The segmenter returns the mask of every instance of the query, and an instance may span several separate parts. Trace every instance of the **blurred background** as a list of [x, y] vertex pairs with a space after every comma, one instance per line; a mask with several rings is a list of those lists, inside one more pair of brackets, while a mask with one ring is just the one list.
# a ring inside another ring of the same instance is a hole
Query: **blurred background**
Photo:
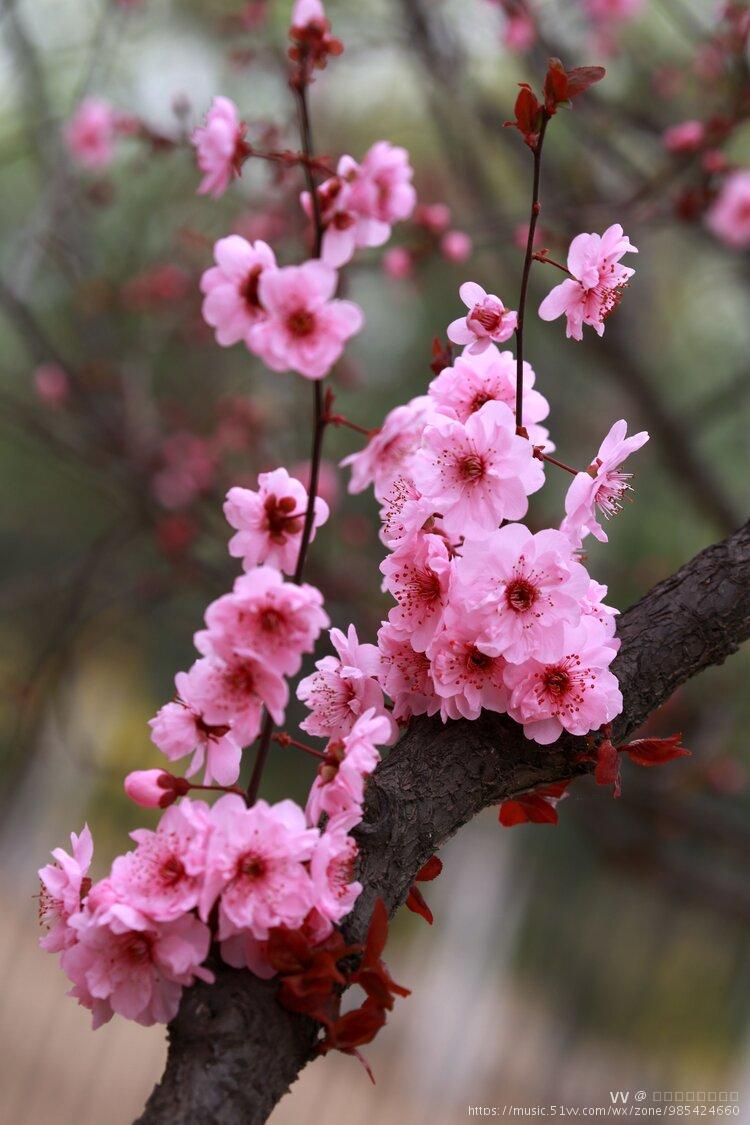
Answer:
[[[221, 350], [201, 318], [198, 282], [216, 238], [233, 231], [271, 241], [283, 263], [305, 254], [299, 171], [251, 161], [219, 202], [202, 197], [189, 134], [218, 92], [236, 100], [253, 141], [267, 148], [298, 147], [285, 58], [287, 0], [4, 0], [0, 12], [0, 239], [2, 642], [0, 877], [0, 1119], [13, 1125], [130, 1122], [163, 1068], [165, 1033], [115, 1020], [94, 1035], [52, 958], [36, 949], [36, 869], [87, 820], [96, 840], [94, 875], [102, 875], [133, 827], [157, 819], [127, 803], [122, 774], [162, 764], [146, 722], [172, 694], [173, 675], [193, 660], [192, 639], [207, 602], [229, 588], [237, 571], [220, 505], [227, 489], [281, 463], [306, 472], [310, 388], [296, 376], [271, 374], [241, 346]], [[707, 544], [735, 529], [747, 516], [750, 412], [749, 203], [744, 204], [744, 243], [711, 219], [732, 171], [750, 164], [747, 7], [699, 0], [333, 0], [326, 8], [346, 52], [316, 79], [310, 100], [318, 154], [360, 156], [380, 137], [409, 148], [421, 204], [444, 205], [395, 228], [389, 251], [363, 251], [345, 272], [346, 290], [365, 310], [366, 326], [334, 373], [338, 409], [366, 428], [429, 384], [433, 339], [460, 311], [456, 287], [470, 276], [515, 307], [529, 203], [531, 158], [515, 130], [505, 129], [519, 80], [540, 85], [550, 53], [572, 65], [604, 63], [608, 78], [555, 119], [545, 147], [541, 244], [562, 258], [572, 235], [621, 222], [638, 250], [637, 273], [603, 340], [565, 341], [562, 325], [527, 318], [527, 355], [551, 404], [550, 430], [562, 460], [586, 464], [617, 417], [652, 435], [637, 464], [636, 499], [590, 551], [590, 570], [623, 609]], [[740, 653], [676, 695], [649, 725], [658, 734], [680, 730], [694, 757], [653, 772], [625, 766], [622, 799], [580, 781], [561, 807], [559, 827], [501, 828], [490, 809], [444, 848], [442, 878], [423, 888], [437, 920], [398, 917], [387, 957], [395, 978], [413, 990], [366, 1053], [377, 1075], [375, 1090], [353, 1058], [330, 1056], [307, 1069], [272, 1121], [458, 1122], [471, 1104], [606, 1104], [612, 1089], [737, 1093], [741, 1119], [750, 1122], [749, 655]], [[379, 591], [377, 513], [372, 496], [349, 497], [337, 461], [360, 446], [356, 433], [328, 428], [324, 491], [335, 513], [313, 545], [307, 576], [324, 591], [332, 619], [372, 641], [388, 604]], [[64, 142], [64, 125], [85, 97], [103, 98], [128, 121], [105, 168], [80, 167]], [[305, 797], [312, 768], [276, 748], [263, 795]], [[559, 522], [567, 479], [550, 475], [529, 516], [535, 528]], [[538, 265], [531, 276], [531, 311], [558, 277]], [[672, 138], [664, 132], [687, 121], [703, 126]]]

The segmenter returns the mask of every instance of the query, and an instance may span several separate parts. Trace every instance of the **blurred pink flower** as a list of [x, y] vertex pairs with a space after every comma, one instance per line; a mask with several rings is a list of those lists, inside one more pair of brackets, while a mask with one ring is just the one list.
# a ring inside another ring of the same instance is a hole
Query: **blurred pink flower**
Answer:
[[34, 390], [38, 398], [47, 405], [56, 408], [61, 407], [68, 400], [70, 393], [70, 380], [64, 369], [55, 363], [48, 362], [41, 364], [34, 370], [33, 377]]
[[244, 138], [246, 127], [240, 120], [237, 108], [233, 101], [227, 97], [216, 96], [206, 116], [205, 125], [195, 128], [192, 137], [192, 142], [196, 149], [198, 167], [204, 174], [198, 189], [198, 194], [211, 194], [213, 198], [218, 198], [225, 192], [232, 178], [239, 175], [242, 163], [249, 150]]
[[743, 249], [750, 247], [750, 169], [738, 169], [727, 176], [716, 199], [707, 212], [706, 219], [707, 226], [716, 237], [733, 247]]
[[65, 127], [64, 136], [68, 150], [75, 161], [86, 168], [97, 171], [106, 168], [112, 161], [114, 154], [114, 145], [117, 129], [117, 113], [111, 105], [103, 99], [95, 97], [86, 97], [79, 105]]
[[702, 121], [696, 120], [688, 120], [665, 129], [662, 137], [665, 148], [669, 151], [675, 153], [695, 151], [703, 143], [705, 136], [705, 127]]
[[451, 230], [444, 234], [440, 243], [441, 252], [447, 260], [457, 264], [463, 264], [472, 254], [473, 244], [469, 235], [461, 231]]

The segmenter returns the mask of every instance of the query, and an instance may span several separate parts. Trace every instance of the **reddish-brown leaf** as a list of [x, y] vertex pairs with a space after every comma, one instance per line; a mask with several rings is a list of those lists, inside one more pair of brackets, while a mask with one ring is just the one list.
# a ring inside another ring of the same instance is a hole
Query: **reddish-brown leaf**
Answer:
[[442, 861], [434, 854], [420, 869], [415, 877], [415, 882], [432, 881], [440, 875], [443, 869]]
[[536, 793], [529, 793], [516, 798], [502, 802], [499, 813], [499, 822], [506, 827], [510, 827], [523, 823], [548, 824], [558, 824], [558, 815], [554, 806], [542, 796]]
[[388, 913], [383, 898], [377, 898], [374, 905], [366, 941], [364, 957], [366, 961], [379, 959], [387, 941], [388, 929]]
[[571, 99], [588, 89], [592, 85], [602, 80], [606, 74], [605, 68], [598, 66], [591, 67], [577, 67], [567, 73], [567, 98]]
[[621, 795], [620, 772], [620, 760], [618, 751], [607, 737], [599, 743], [597, 750], [597, 757], [594, 775], [597, 784], [605, 786], [613, 786], [613, 794], [616, 798]]
[[432, 925], [434, 921], [433, 914], [416, 884], [412, 884], [407, 896], [405, 904], [409, 910], [423, 917], [428, 924]]
[[620, 751], [627, 752], [630, 758], [635, 764], [648, 767], [664, 764], [675, 759], [691, 755], [691, 751], [680, 745], [682, 736], [678, 733], [667, 738], [649, 738], [635, 740], [620, 747]]

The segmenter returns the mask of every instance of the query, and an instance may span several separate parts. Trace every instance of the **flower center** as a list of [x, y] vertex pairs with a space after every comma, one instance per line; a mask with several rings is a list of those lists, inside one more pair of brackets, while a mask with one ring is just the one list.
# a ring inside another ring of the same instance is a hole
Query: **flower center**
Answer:
[[184, 865], [178, 857], [174, 855], [170, 855], [161, 866], [160, 873], [162, 881], [166, 886], [174, 886], [184, 877], [185, 873]]
[[298, 338], [304, 338], [310, 336], [314, 331], [316, 322], [314, 313], [306, 309], [302, 308], [288, 315], [286, 322], [286, 327], [290, 334]]
[[505, 597], [507, 605], [516, 612], [527, 612], [534, 604], [538, 597], [538, 589], [526, 578], [518, 577], [508, 583], [505, 590]]
[[548, 668], [543, 677], [543, 681], [544, 687], [548, 693], [557, 699], [562, 698], [569, 691], [571, 684], [570, 676], [564, 668], [559, 667]]
[[290, 496], [284, 497], [279, 500], [272, 493], [266, 497], [264, 505], [266, 523], [270, 536], [277, 540], [283, 540], [285, 536], [299, 533], [301, 529], [301, 519], [293, 514], [296, 507], [296, 500]]
[[264, 858], [254, 853], [250, 852], [242, 856], [238, 863], [238, 875], [244, 878], [252, 881], [256, 881], [262, 878], [265, 874], [267, 870], [267, 864]]
[[492, 664], [493, 658], [481, 652], [473, 646], [468, 648], [467, 657], [467, 663], [471, 668], [478, 669], [484, 669]]
[[272, 608], [267, 608], [262, 613], [260, 617], [260, 624], [263, 631], [270, 633], [276, 633], [280, 632], [284, 622], [284, 616], [278, 611]]
[[482, 458], [477, 454], [470, 454], [461, 460], [459, 464], [460, 471], [465, 478], [469, 480], [475, 480], [481, 478], [484, 474], [485, 465]]
[[503, 311], [491, 305], [481, 304], [477, 304], [472, 309], [468, 319], [479, 324], [488, 334], [493, 332], [500, 328], [503, 318]]
[[255, 266], [250, 271], [242, 283], [239, 291], [248, 309], [252, 312], [256, 312], [262, 307], [259, 298], [259, 280], [263, 270], [261, 266]]
[[144, 935], [135, 935], [130, 940], [128, 946], [128, 953], [130, 960], [138, 964], [142, 964], [151, 960], [151, 941]]
[[487, 392], [478, 392], [472, 401], [470, 407], [471, 414], [481, 409], [487, 402], [494, 401], [493, 396]]
[[339, 211], [334, 216], [331, 225], [336, 229], [342, 231], [346, 230], [353, 226], [356, 220], [350, 212], [344, 211]]

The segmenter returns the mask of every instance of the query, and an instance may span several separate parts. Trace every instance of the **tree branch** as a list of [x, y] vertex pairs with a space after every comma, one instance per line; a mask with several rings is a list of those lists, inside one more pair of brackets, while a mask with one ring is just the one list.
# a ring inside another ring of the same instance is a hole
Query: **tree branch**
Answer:
[[[392, 912], [402, 903], [418, 867], [479, 810], [528, 789], [587, 772], [590, 767], [578, 759], [584, 740], [567, 737], [544, 749], [524, 739], [521, 729], [505, 716], [485, 713], [477, 721], [442, 724], [437, 718], [415, 720], [368, 783], [365, 819], [359, 830], [363, 892], [345, 926], [347, 938], [359, 941], [365, 932], [375, 897], [382, 896]], [[169, 1028], [170, 1046], [166, 1070], [137, 1125], [261, 1125], [313, 1054], [317, 1029], [310, 1020], [287, 1012], [276, 1002], [273, 982], [262, 982], [248, 973], [217, 964], [215, 985], [198, 984], [185, 993], [179, 1014]], [[614, 666], [624, 697], [624, 711], [613, 726], [616, 740], [627, 737], [682, 684], [709, 666], [722, 663], [750, 634], [750, 522], [728, 538], [704, 550], [672, 576], [660, 583], [621, 617], [619, 635], [623, 644]]]

